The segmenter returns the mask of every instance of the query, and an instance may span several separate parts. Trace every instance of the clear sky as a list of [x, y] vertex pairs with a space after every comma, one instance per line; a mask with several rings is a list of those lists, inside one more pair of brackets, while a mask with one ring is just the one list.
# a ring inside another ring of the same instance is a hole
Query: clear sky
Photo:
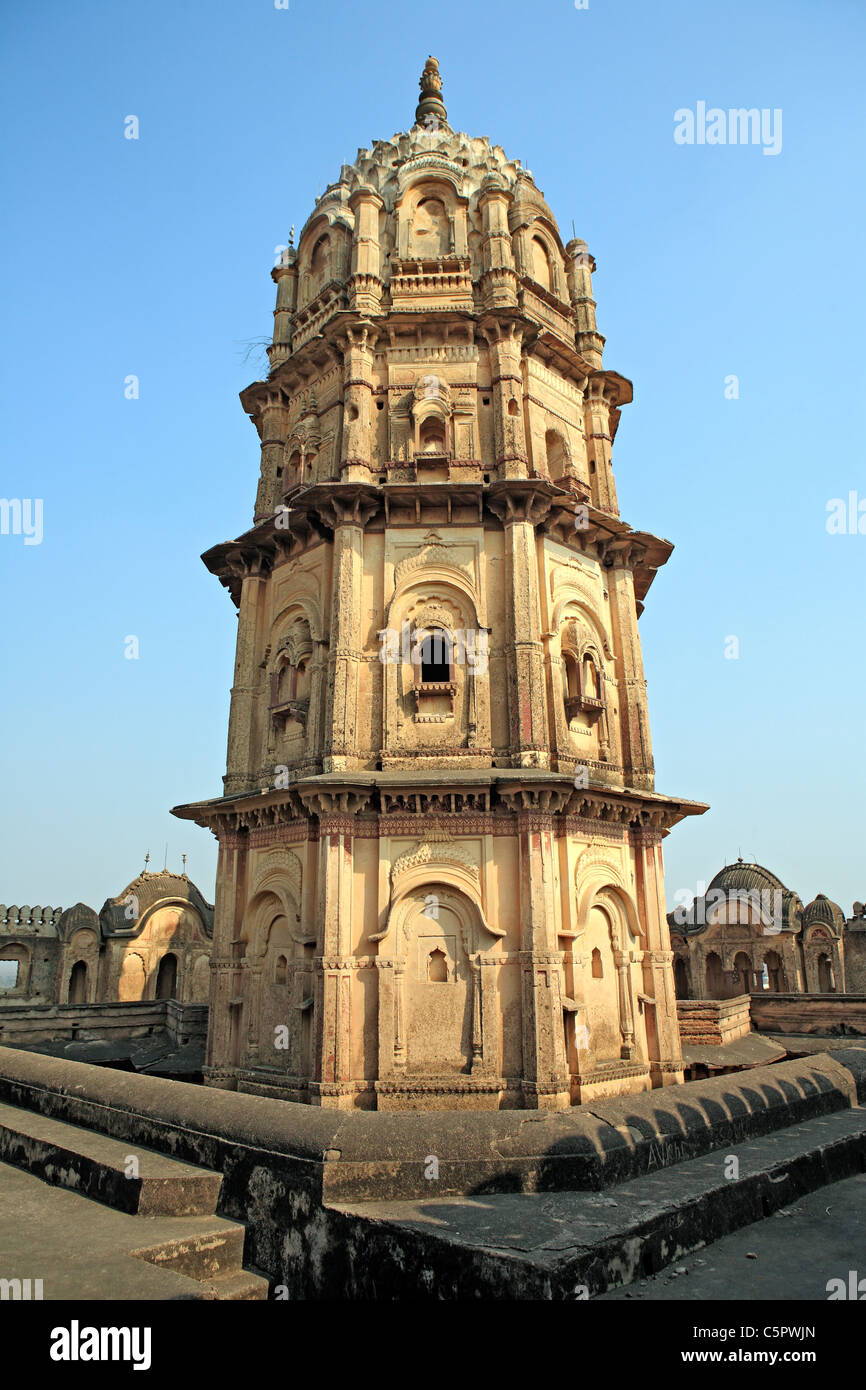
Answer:
[[[452, 127], [489, 137], [530, 167], [568, 238], [572, 220], [598, 261], [595, 290], [607, 365], [635, 381], [635, 403], [624, 410], [613, 457], [623, 518], [676, 543], [641, 618], [659, 791], [711, 803], [710, 813], [675, 830], [665, 844], [669, 903], [739, 854], [766, 864], [803, 897], [866, 898], [863, 613], [866, 534], [828, 534], [828, 502], [866, 503], [864, 450], [864, 97], [866, 10], [861, 0], [657, 0], [554, 0], [400, 5], [358, 0], [148, 0], [144, 3], [47, 0], [5, 6], [2, 43], [4, 330], [2, 336], [3, 498], [43, 499], [42, 543], [0, 534], [4, 629], [2, 899], [8, 904], [102, 904], [143, 867], [181, 867], [212, 897], [216, 846], [209, 833], [170, 817], [170, 806], [221, 792], [236, 621], [230, 598], [199, 561], [200, 552], [250, 525], [259, 461], [257, 439], [236, 394], [262, 371], [253, 343], [272, 331], [274, 250], [357, 148], [412, 126], [419, 73], [429, 52], [439, 57]], [[699, 107], [781, 109], [781, 146], [675, 143], [675, 113]], [[139, 139], [123, 137], [127, 116], [139, 118]], [[139, 399], [124, 397], [129, 375], [139, 378]], [[125, 659], [127, 637], [139, 639], [139, 659]]]

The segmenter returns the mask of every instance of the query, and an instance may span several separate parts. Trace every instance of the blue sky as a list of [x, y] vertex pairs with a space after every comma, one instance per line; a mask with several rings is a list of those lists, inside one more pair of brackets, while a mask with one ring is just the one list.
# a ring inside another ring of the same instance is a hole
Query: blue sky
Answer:
[[[669, 902], [739, 854], [767, 864], [806, 899], [823, 890], [846, 907], [866, 896], [863, 600], [866, 535], [827, 534], [827, 502], [866, 495], [864, 454], [863, 101], [866, 13], [860, 1], [694, 4], [694, 0], [590, 0], [586, 11], [567, 0], [422, 5], [264, 0], [150, 0], [145, 4], [46, 1], [9, 8], [2, 28], [5, 327], [0, 344], [3, 497], [43, 499], [43, 543], [0, 534], [4, 627], [2, 897], [7, 903], [101, 904], [144, 865], [181, 867], [212, 897], [216, 846], [210, 834], [169, 816], [170, 806], [220, 792], [236, 623], [230, 599], [199, 561], [203, 550], [249, 526], [260, 452], [236, 393], [261, 371], [244, 352], [272, 326], [274, 250], [356, 149], [411, 125], [425, 56], [439, 57], [451, 125], [490, 138], [531, 168], [568, 237], [572, 220], [598, 261], [595, 290], [607, 365], [635, 381], [635, 403], [624, 410], [613, 457], [623, 518], [675, 542], [674, 555], [655, 581], [641, 622], [659, 790], [711, 803], [710, 813], [675, 830], [665, 845]], [[674, 112], [707, 106], [782, 109], [782, 150], [674, 143]], [[124, 139], [126, 116], [139, 117], [140, 139]], [[139, 399], [124, 398], [128, 375], [139, 377]], [[139, 660], [123, 657], [129, 635], [139, 638]], [[738, 377], [739, 399], [725, 399], [728, 376]]]

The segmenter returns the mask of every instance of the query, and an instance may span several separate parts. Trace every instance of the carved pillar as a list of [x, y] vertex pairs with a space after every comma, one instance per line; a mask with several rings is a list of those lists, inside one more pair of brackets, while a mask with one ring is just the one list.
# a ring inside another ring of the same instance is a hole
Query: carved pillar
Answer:
[[345, 496], [330, 495], [326, 512], [334, 531], [332, 589], [330, 609], [330, 640], [328, 673], [329, 701], [326, 723], [324, 768], [325, 772], [345, 769], [359, 764], [357, 718], [359, 668], [362, 659], [360, 607], [363, 577], [363, 525], [379, 504], [375, 495], [352, 487]]
[[556, 949], [559, 910], [554, 891], [554, 869], [553, 812], [559, 809], [570, 793], [561, 790], [521, 791], [499, 793], [516, 810], [519, 857], [521, 944], [523, 1068], [522, 1086], [526, 1108], [566, 1108], [570, 1103], [570, 1084], [566, 1054], [561, 982], [563, 966], [563, 953]]
[[373, 383], [372, 349], [376, 337], [364, 325], [348, 331], [343, 342], [344, 360], [343, 424], [340, 472], [342, 481], [370, 483], [375, 439], [375, 427], [373, 421]]
[[328, 644], [317, 635], [313, 639], [313, 652], [310, 663], [310, 699], [306, 729], [306, 749], [308, 759], [320, 763], [323, 755], [323, 718], [326, 701], [326, 686], [328, 667]]
[[523, 403], [522, 330], [511, 321], [487, 318], [478, 327], [488, 342], [493, 399], [495, 440], [494, 453], [496, 467], [504, 478], [525, 478], [528, 472]]
[[256, 422], [261, 441], [260, 477], [255, 506], [255, 523], [273, 516], [282, 499], [284, 478], [277, 474], [282, 465], [286, 424], [286, 411], [279, 388], [264, 392]]
[[349, 305], [352, 310], [363, 315], [380, 313], [383, 285], [380, 277], [381, 263], [381, 251], [379, 241], [379, 213], [385, 204], [373, 187], [363, 185], [356, 189], [349, 199], [349, 205], [355, 215], [355, 223], [352, 247], [351, 276], [348, 282]]
[[619, 726], [622, 764], [627, 785], [644, 790], [654, 790], [654, 768], [650, 730], [646, 680], [644, 672], [632, 573], [626, 564], [616, 563], [607, 573], [611, 617], [614, 628], [614, 641], [618, 687]]
[[234, 1063], [231, 1053], [231, 1030], [232, 1000], [240, 997], [242, 972], [242, 947], [239, 941], [246, 905], [248, 833], [221, 825], [218, 830], [220, 843], [217, 871], [213, 938], [210, 963], [211, 977], [205, 1071], [206, 1084], [234, 1087]]
[[577, 331], [576, 336], [577, 349], [588, 363], [598, 371], [602, 365], [602, 355], [605, 339], [597, 330], [596, 318], [591, 276], [597, 266], [583, 239], [573, 239], [566, 245], [566, 252], [570, 259], [570, 267], [568, 275], [568, 285], [571, 301], [575, 311]]
[[[661, 825], [629, 830], [629, 837], [633, 855], [636, 901], [646, 949], [643, 956], [644, 992], [654, 999], [658, 1057], [650, 1059], [653, 1085], [670, 1084], [682, 1076], [682, 1054], [677, 1015], [673, 967], [674, 955], [670, 943], [670, 932], [665, 911], [662, 841], [664, 832]], [[703, 982], [704, 972], [701, 966], [701, 982], [695, 978], [696, 962], [694, 954], [689, 961], [694, 997], [701, 997], [694, 985]]]
[[503, 307], [517, 307], [517, 282], [511, 238], [508, 225], [508, 211], [511, 197], [501, 176], [491, 173], [484, 178], [478, 204], [482, 215], [482, 260], [483, 272], [479, 283], [484, 307], [492, 310]]
[[291, 342], [293, 319], [297, 301], [298, 271], [295, 247], [289, 247], [283, 252], [280, 264], [272, 269], [271, 276], [277, 285], [277, 298], [274, 313], [274, 327], [273, 344], [268, 353], [272, 370], [276, 368], [291, 355]]
[[[262, 1041], [260, 1037], [261, 1017], [261, 990], [264, 967], [264, 962], [260, 958], [249, 962], [246, 975], [245, 997], [247, 1012], [247, 1060], [251, 1066], [260, 1060]], [[274, 1038], [264, 1040], [265, 1052], [264, 1061], [269, 1065], [273, 1059], [272, 1051]]]
[[268, 565], [264, 557], [252, 557], [244, 567], [238, 618], [238, 629], [234, 678], [231, 694], [226, 775], [223, 780], [226, 794], [248, 789], [251, 784], [251, 770], [259, 764], [253, 748], [255, 711], [262, 678], [259, 670], [260, 650], [260, 631], [265, 603]]
[[506, 581], [508, 625], [506, 648], [508, 663], [512, 766], [549, 767], [550, 757], [545, 701], [544, 647], [541, 637], [538, 558], [535, 527], [549, 511], [549, 499], [541, 489], [544, 485], [517, 487], [503, 484], [491, 488], [489, 504], [502, 521], [505, 533]]
[[631, 979], [631, 952], [615, 948], [613, 954], [617, 975], [618, 996], [620, 1017], [620, 1029], [622, 1038], [621, 1055], [624, 1059], [632, 1060], [636, 1054], [635, 1031]]
[[[481, 1053], [477, 1069], [478, 1073], [491, 1076], [499, 1075], [501, 1071], [499, 1052], [499, 1004], [497, 984], [497, 976], [501, 961], [496, 957], [486, 957], [481, 955], [477, 969], [478, 1001], [481, 1038]], [[473, 1060], [473, 1075], [477, 1072]]]
[[599, 373], [589, 378], [585, 398], [585, 432], [587, 451], [590, 468], [590, 483], [593, 501], [601, 510], [618, 515], [618, 506], [611, 462], [612, 448], [611, 420], [612, 394], [604, 374]]
[[319, 965], [313, 1026], [316, 1039], [314, 1076], [310, 1088], [312, 1103], [328, 1108], [350, 1108], [353, 1099], [351, 1004], [354, 957], [352, 952], [353, 932], [353, 840], [354, 816], [370, 797], [367, 792], [309, 790], [300, 793], [305, 805], [319, 820], [318, 889], [317, 900], [322, 956]]

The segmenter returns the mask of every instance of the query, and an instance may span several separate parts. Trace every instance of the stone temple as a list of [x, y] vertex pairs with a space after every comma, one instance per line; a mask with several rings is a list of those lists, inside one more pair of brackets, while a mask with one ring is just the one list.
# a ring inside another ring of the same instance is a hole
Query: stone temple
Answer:
[[271, 272], [277, 288], [269, 374], [240, 395], [261, 440], [261, 470], [252, 529], [203, 556], [239, 609], [224, 795], [175, 809], [219, 838], [206, 1080], [210, 1085], [341, 1109], [558, 1108], [683, 1081], [671, 947], [663, 890], [662, 839], [679, 820], [706, 807], [656, 793], [638, 619], [650, 586], [673, 546], [620, 519], [610, 453], [631, 383], [604, 367], [591, 278], [596, 265], [583, 240], [564, 241], [532, 174], [486, 138], [457, 133], [449, 126], [436, 59], [428, 59], [413, 128], [361, 151], [319, 198], [298, 239]]

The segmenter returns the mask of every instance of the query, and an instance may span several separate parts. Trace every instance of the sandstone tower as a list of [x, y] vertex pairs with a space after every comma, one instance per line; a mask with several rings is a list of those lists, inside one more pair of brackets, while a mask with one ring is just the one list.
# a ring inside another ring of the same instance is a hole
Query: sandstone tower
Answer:
[[706, 808], [656, 794], [637, 615], [671, 545], [619, 519], [610, 452], [630, 382], [603, 367], [591, 277], [596, 266], [583, 241], [564, 242], [532, 175], [486, 139], [455, 133], [448, 124], [437, 60], [428, 59], [413, 129], [361, 151], [319, 198], [297, 241], [272, 272], [277, 294], [269, 373], [240, 396], [261, 440], [261, 473], [252, 529], [203, 556], [239, 608], [224, 796], [176, 809], [219, 837], [207, 1079], [210, 1084], [338, 1108], [556, 1107], [683, 1080], [665, 899], [660, 842], [677, 820]]

